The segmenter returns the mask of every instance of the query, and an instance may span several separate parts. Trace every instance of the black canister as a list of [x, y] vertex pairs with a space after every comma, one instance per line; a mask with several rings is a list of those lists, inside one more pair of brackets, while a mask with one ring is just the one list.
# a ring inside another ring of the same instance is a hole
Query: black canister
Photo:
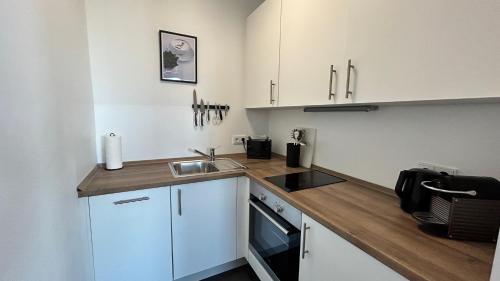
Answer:
[[299, 144], [291, 143], [287, 143], [287, 149], [286, 162], [288, 167], [299, 167], [300, 151], [301, 145]]

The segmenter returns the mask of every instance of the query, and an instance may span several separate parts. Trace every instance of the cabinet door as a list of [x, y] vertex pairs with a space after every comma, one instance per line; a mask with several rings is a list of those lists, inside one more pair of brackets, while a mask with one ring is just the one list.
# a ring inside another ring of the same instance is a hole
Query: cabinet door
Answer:
[[[490, 280], [492, 281], [496, 280], [500, 280], [500, 243], [497, 243], [494, 260], [492, 268], [492, 271]], [[500, 232], [499, 234], [499, 240], [500, 238]], [[498, 242], [498, 239], [497, 240]]]
[[140, 280], [159, 281], [172, 280], [170, 201], [170, 187], [158, 188], [91, 197], [89, 199], [95, 274], [95, 281], [135, 281]]
[[500, 72], [500, 30], [500, 1], [494, 0], [471, 1], [467, 0], [375, 0], [371, 1], [357, 0], [349, 0], [347, 57], [352, 59], [354, 67], [351, 83], [352, 97], [346, 101], [355, 103], [450, 99], [496, 97], [500, 97], [500, 84], [497, 77]]
[[245, 104], [247, 108], [269, 107], [278, 105], [279, 91], [278, 79], [279, 63], [280, 27], [281, 5], [281, 0], [265, 0], [247, 19], [246, 29], [245, 70]]
[[[345, 58], [347, 5], [346, 0], [312, 0], [308, 1], [298, 0], [285, 0], [282, 6], [280, 64], [280, 106], [291, 106], [333, 104], [338, 96], [342, 94], [345, 86]], [[331, 71], [331, 66], [336, 72]]]
[[[302, 245], [301, 249], [308, 251], [300, 261], [299, 280], [303, 281], [316, 280], [331, 280], [354, 281], [364, 280], [379, 281], [398, 281], [407, 280], [402, 276], [342, 238], [309, 217], [303, 214], [302, 219], [303, 224], [302, 233]], [[305, 225], [309, 229], [304, 229]]]
[[237, 181], [237, 232], [236, 241], [237, 239], [237, 259], [242, 258], [248, 258], [249, 240], [249, 205], [248, 201], [250, 198], [250, 185], [248, 177], [238, 177]]
[[236, 196], [237, 178], [231, 178], [176, 186], [172, 186], [172, 229], [174, 278], [176, 279], [208, 269], [236, 259]]

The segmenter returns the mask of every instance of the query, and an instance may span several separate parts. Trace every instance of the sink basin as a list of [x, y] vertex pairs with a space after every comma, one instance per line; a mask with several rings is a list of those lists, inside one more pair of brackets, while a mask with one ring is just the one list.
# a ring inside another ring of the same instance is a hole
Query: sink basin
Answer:
[[170, 170], [175, 177], [183, 177], [201, 175], [223, 172], [236, 171], [245, 169], [246, 167], [235, 161], [231, 159], [225, 158], [219, 158], [214, 161], [202, 160], [178, 161], [169, 163]]
[[219, 171], [213, 164], [207, 161], [199, 160], [195, 161], [184, 161], [168, 163], [174, 176], [184, 176], [204, 174], [211, 173]]

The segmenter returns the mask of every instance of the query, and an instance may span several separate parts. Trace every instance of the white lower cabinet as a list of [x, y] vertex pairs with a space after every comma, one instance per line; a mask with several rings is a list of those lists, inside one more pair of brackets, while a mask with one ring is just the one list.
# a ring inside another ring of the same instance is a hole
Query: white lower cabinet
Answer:
[[302, 217], [302, 233], [301, 258], [305, 248], [306, 252], [300, 260], [299, 280], [304, 281], [360, 281], [364, 280], [377, 281], [393, 281], [408, 280], [363, 251], [309, 217], [303, 214]]
[[237, 178], [230, 178], [182, 185], [172, 186], [172, 236], [174, 279], [181, 278], [232, 261], [236, 260], [236, 243], [237, 215], [236, 205], [237, 191]]
[[95, 275], [95, 281], [135, 281], [139, 280], [158, 281], [167, 281], [172, 279], [171, 231], [170, 212], [170, 187], [165, 187], [97, 196], [89, 198]]

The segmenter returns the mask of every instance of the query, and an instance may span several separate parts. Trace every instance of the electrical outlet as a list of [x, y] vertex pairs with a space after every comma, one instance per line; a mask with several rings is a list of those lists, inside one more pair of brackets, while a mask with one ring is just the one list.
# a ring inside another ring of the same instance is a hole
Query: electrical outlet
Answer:
[[419, 162], [418, 165], [419, 168], [424, 168], [435, 171], [440, 172], [444, 172], [450, 175], [457, 175], [459, 171], [458, 168], [451, 167], [435, 164], [428, 163], [424, 162]]
[[247, 136], [245, 135], [233, 135], [232, 138], [232, 144], [235, 145], [243, 145], [242, 139], [246, 139]]

